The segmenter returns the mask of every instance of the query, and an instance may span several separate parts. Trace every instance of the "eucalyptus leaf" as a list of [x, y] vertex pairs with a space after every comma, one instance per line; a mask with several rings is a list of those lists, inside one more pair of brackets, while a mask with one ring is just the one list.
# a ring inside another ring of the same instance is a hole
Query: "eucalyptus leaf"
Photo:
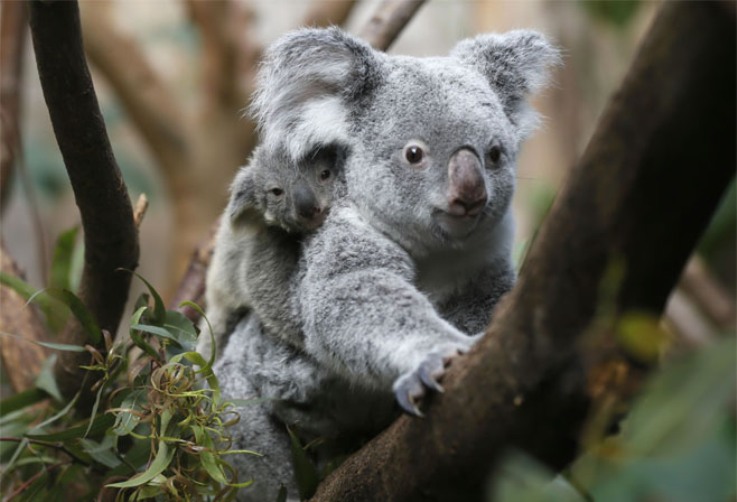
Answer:
[[59, 389], [54, 373], [54, 368], [57, 358], [56, 354], [53, 354], [43, 362], [41, 370], [35, 382], [36, 388], [43, 390], [51, 396], [58, 402], [64, 402], [64, 399]]
[[300, 498], [303, 500], [309, 499], [315, 492], [320, 480], [316, 467], [309, 458], [305, 450], [296, 434], [291, 428], [287, 428], [290, 438], [290, 443], [296, 480], [300, 494]]

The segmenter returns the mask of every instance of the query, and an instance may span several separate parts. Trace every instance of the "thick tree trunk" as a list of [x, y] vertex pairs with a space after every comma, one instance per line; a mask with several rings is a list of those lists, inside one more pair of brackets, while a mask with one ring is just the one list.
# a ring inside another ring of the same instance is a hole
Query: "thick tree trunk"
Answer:
[[614, 96], [587, 149], [558, 198], [528, 256], [517, 285], [500, 307], [484, 339], [470, 354], [453, 365], [444, 381], [445, 393], [436, 397], [424, 420], [404, 417], [350, 458], [321, 485], [314, 501], [341, 501], [482, 500], [487, 477], [499, 457], [509, 446], [521, 446], [556, 469], [565, 466], [576, 453], [580, 426], [588, 410], [584, 362], [599, 347], [591, 343], [591, 326], [604, 286], [612, 292], [614, 312], [641, 310], [658, 314], [735, 171], [735, 18], [721, 4], [710, 2], [666, 2], [642, 46], [620, 91]]

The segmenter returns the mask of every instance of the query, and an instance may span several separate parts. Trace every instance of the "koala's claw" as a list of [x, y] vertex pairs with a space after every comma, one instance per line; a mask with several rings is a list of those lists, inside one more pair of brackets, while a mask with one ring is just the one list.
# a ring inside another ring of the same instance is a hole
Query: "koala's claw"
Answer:
[[452, 355], [443, 355], [436, 353], [429, 354], [416, 370], [403, 376], [398, 380], [394, 390], [396, 399], [402, 410], [411, 415], [419, 417], [423, 416], [417, 405], [426, 394], [428, 390], [440, 393], [445, 392], [439, 381], [445, 372], [445, 368], [453, 356], [462, 352], [459, 350]]

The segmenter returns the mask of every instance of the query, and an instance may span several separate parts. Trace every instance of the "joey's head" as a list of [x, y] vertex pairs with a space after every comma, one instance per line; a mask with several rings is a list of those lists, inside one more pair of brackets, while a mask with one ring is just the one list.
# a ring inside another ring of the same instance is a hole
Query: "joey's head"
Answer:
[[252, 106], [264, 137], [282, 138], [293, 156], [303, 151], [312, 142], [348, 141], [353, 149], [345, 164], [347, 195], [372, 223], [415, 255], [474, 243], [474, 238], [488, 233], [507, 217], [515, 183], [515, 161], [521, 142], [534, 127], [537, 117], [525, 102], [529, 94], [544, 83], [547, 67], [558, 60], [557, 51], [534, 31], [514, 31], [503, 35], [489, 34], [460, 42], [447, 57], [420, 58], [386, 55], [334, 27], [326, 30], [304, 29], [285, 36], [270, 48], [260, 75], [260, 89]]
[[343, 180], [343, 166], [347, 149], [339, 144], [318, 145], [295, 161], [284, 147], [272, 145], [261, 145], [255, 150], [250, 163], [238, 175], [233, 185], [228, 215], [235, 226], [242, 221], [254, 220], [261, 221], [269, 226], [279, 227], [290, 233], [303, 233], [313, 231], [322, 224], [334, 199], [341, 191]]

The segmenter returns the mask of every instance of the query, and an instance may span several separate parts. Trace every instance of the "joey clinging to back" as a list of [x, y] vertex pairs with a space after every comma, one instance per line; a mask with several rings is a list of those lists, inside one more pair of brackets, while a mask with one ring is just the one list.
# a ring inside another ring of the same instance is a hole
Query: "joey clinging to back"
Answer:
[[[336, 143], [318, 145], [303, 153], [296, 159], [279, 143], [257, 146], [248, 165], [239, 171], [231, 187], [231, 196], [216, 237], [214, 254], [207, 278], [207, 314], [213, 329], [219, 352], [227, 340], [225, 336], [246, 310], [255, 310], [266, 328], [291, 341], [298, 341], [299, 329], [290, 305], [289, 282], [299, 256], [299, 242], [304, 235], [317, 229], [323, 222], [334, 200], [343, 190], [343, 164], [348, 149]], [[199, 348], [201, 352], [210, 353], [209, 337], [202, 336]]]

